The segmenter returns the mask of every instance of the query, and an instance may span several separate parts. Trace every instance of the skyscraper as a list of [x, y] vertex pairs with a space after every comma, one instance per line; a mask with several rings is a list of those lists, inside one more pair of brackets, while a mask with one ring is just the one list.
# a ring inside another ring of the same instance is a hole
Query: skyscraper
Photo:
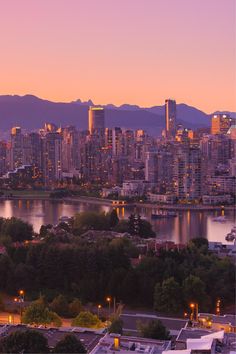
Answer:
[[175, 136], [176, 122], [176, 102], [175, 100], [167, 99], [165, 101], [165, 110], [166, 128], [166, 133], [167, 137], [173, 137]]
[[104, 108], [100, 107], [90, 107], [89, 110], [88, 123], [88, 127], [90, 134], [100, 134], [104, 132], [105, 126], [105, 113]]
[[20, 127], [13, 127], [11, 130], [11, 140], [10, 159], [10, 166], [11, 170], [13, 170], [23, 164], [23, 135]]
[[232, 121], [229, 115], [225, 114], [214, 114], [211, 121], [211, 133], [214, 134], [226, 134], [228, 131], [231, 125]]

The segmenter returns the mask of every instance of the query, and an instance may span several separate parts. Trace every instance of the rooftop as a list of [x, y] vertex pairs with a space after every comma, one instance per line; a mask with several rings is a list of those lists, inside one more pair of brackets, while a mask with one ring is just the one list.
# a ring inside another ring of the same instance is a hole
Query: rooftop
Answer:
[[99, 342], [96, 347], [92, 350], [91, 354], [112, 354], [116, 351], [120, 353], [125, 354], [130, 352], [134, 353], [157, 354], [161, 354], [165, 350], [170, 349], [170, 341], [155, 340], [151, 339], [137, 337], [127, 336], [122, 336], [114, 334], [109, 334], [107, 333]]

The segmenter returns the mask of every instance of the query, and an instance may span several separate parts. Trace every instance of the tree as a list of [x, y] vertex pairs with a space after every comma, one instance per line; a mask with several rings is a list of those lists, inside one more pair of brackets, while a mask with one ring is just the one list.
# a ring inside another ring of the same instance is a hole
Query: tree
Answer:
[[194, 238], [190, 241], [190, 245], [193, 244], [198, 248], [203, 247], [201, 246], [206, 246], [208, 250], [208, 246], [209, 244], [207, 239], [202, 237], [197, 237], [199, 238]]
[[141, 219], [139, 223], [139, 235], [143, 238], [147, 238], [156, 237], [156, 233], [152, 230], [152, 226], [147, 220], [143, 220]]
[[67, 335], [57, 343], [53, 350], [53, 353], [85, 353], [87, 352], [84, 346], [79, 339], [77, 339], [75, 335], [67, 334], [69, 335]]
[[78, 299], [74, 299], [69, 305], [69, 312], [70, 316], [74, 317], [78, 315], [82, 310], [83, 308], [80, 300]]
[[129, 222], [126, 220], [120, 220], [118, 224], [115, 226], [114, 231], [120, 233], [130, 232], [129, 231]]
[[91, 211], [87, 212], [83, 212], [75, 215], [73, 227], [76, 233], [80, 234], [85, 232], [89, 230], [109, 230], [110, 227], [109, 222], [109, 217], [103, 212], [96, 212]]
[[131, 235], [135, 235], [139, 234], [139, 218], [141, 217], [134, 214], [132, 214], [129, 216], [128, 227], [128, 231]]
[[140, 323], [138, 324], [138, 328], [142, 336], [146, 338], [158, 339], [162, 340], [166, 340], [170, 339], [170, 335], [169, 332], [160, 320], [152, 320], [146, 324], [142, 324]]
[[23, 221], [23, 220], [15, 218], [16, 217], [10, 217], [12, 218], [5, 219], [1, 229], [1, 233], [5, 235], [9, 235], [11, 238], [13, 242], [21, 242], [25, 240], [31, 240], [33, 235], [33, 226], [28, 223]]
[[117, 227], [115, 226], [119, 223], [119, 219], [117, 214], [117, 210], [115, 209], [114, 208], [110, 214], [110, 218], [109, 223], [110, 221], [110, 227], [112, 228]]
[[16, 331], [12, 333], [8, 336], [4, 338], [0, 341], [0, 352], [3, 353], [48, 353], [49, 351], [48, 343], [46, 338], [40, 333], [36, 331], [31, 330], [27, 330], [25, 331]]
[[69, 310], [68, 302], [67, 302], [66, 298], [62, 295], [58, 295], [58, 296], [54, 298], [54, 299], [50, 305], [50, 309], [54, 312], [61, 316], [65, 316], [64, 317], [68, 316]]
[[116, 316], [115, 315], [112, 319], [111, 324], [108, 329], [108, 332], [111, 333], [123, 334], [123, 323], [122, 319]]
[[82, 311], [77, 317], [72, 320], [72, 326], [84, 327], [89, 328], [98, 328], [101, 326], [101, 322], [98, 317], [99, 316], [94, 315], [90, 312], [84, 311]]
[[52, 324], [56, 326], [56, 327], [60, 327], [61, 325], [61, 320], [59, 316], [54, 312], [50, 311], [45, 305], [42, 299], [40, 297], [40, 299], [33, 302], [28, 306], [23, 314], [22, 321], [23, 323], [40, 325], [41, 324], [47, 326], [45, 325]]
[[183, 295], [187, 305], [190, 302], [195, 302], [201, 305], [205, 305], [204, 304], [208, 299], [207, 295], [205, 291], [205, 286], [202, 280], [198, 277], [193, 275], [190, 275], [184, 280], [183, 285]]
[[181, 288], [178, 283], [177, 283], [173, 277], [171, 277], [163, 281], [162, 286], [158, 283], [156, 284], [154, 294], [154, 309], [157, 311], [161, 311], [169, 313], [175, 313], [179, 311], [181, 307], [181, 305], [179, 299], [181, 298], [180, 293], [181, 295]]

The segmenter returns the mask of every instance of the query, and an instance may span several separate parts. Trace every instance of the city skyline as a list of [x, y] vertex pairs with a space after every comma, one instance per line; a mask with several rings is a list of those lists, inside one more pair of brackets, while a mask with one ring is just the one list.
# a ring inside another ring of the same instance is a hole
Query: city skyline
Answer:
[[79, 97], [84, 101], [91, 98], [97, 104], [113, 103], [117, 105], [124, 103], [137, 104], [141, 106], [152, 106], [162, 103], [166, 97], [174, 97], [177, 102], [185, 102], [210, 114], [214, 109], [236, 111], [235, 102], [235, 4], [234, 0], [222, 1], [194, 1], [178, 0], [140, 1], [133, 6], [132, 2], [121, 1], [115, 4], [109, 1], [77, 1], [71, 0], [69, 5], [65, 0], [33, 2], [26, 0], [19, 2], [11, 0], [1, 4], [0, 29], [5, 34], [2, 39], [1, 75], [2, 79], [1, 94], [16, 94], [23, 95], [28, 93], [55, 101], [69, 102]]

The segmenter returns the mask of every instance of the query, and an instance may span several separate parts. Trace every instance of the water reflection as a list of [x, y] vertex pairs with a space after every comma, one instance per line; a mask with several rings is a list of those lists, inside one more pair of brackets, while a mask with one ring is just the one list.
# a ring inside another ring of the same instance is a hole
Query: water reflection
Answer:
[[[214, 222], [213, 218], [221, 214], [221, 212], [215, 211], [210, 212], [200, 211], [182, 211], [177, 213], [177, 217], [162, 219], [151, 220], [151, 214], [156, 211], [142, 207], [134, 209], [130, 207], [117, 207], [118, 215], [120, 219], [124, 218], [128, 218], [131, 212], [137, 212], [152, 222], [154, 230], [157, 232], [157, 237], [164, 240], [172, 240], [179, 243], [185, 243], [190, 239], [196, 237], [205, 237], [212, 241], [218, 241], [225, 242], [225, 236], [232, 229], [234, 219], [233, 212], [226, 211], [225, 215], [228, 220], [224, 223]], [[38, 232], [42, 224], [50, 223], [55, 224], [61, 216], [73, 216], [75, 213], [90, 210], [108, 212], [112, 207], [100, 205], [93, 205], [88, 203], [68, 204], [60, 202], [33, 200], [10, 200], [0, 202], [0, 215], [3, 217], [10, 217], [14, 216], [24, 219], [33, 225], [36, 232]]]

